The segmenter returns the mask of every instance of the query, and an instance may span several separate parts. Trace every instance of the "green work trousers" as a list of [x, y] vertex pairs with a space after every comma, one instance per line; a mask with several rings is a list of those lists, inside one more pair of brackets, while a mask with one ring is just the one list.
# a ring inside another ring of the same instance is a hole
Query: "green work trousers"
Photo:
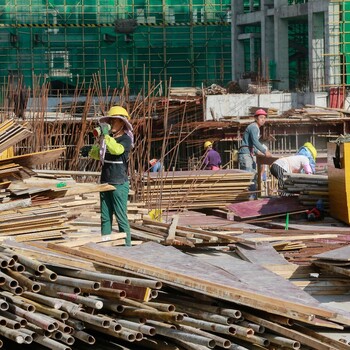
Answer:
[[122, 183], [124, 184], [113, 185], [116, 190], [100, 192], [101, 223], [101, 235], [107, 235], [111, 234], [112, 230], [113, 219], [113, 215], [115, 215], [118, 223], [119, 232], [125, 232], [126, 236], [125, 245], [130, 247], [131, 241], [130, 228], [127, 215], [127, 206], [129, 187], [129, 182]]

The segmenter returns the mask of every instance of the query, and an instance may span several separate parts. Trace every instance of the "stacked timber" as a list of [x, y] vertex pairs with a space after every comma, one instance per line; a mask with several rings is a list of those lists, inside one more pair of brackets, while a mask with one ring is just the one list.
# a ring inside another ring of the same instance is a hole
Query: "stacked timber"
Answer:
[[318, 175], [296, 174], [288, 174], [285, 179], [284, 186], [284, 191], [291, 194], [299, 194], [299, 200], [301, 204], [314, 207], [316, 205], [317, 201], [321, 199], [326, 208], [329, 204], [328, 185], [328, 175]]
[[178, 215], [174, 215], [171, 223], [160, 222], [144, 218], [142, 225], [135, 223], [130, 223], [132, 238], [144, 241], [151, 241], [167, 245], [180, 246], [187, 246], [192, 247], [204, 245], [207, 246], [214, 245], [235, 243], [245, 241], [236, 236], [244, 232], [242, 229], [233, 229], [227, 232], [223, 233], [184, 226], [178, 224]]
[[8, 148], [23, 140], [33, 133], [27, 128], [26, 123], [22, 124], [22, 125], [14, 121], [12, 118], [0, 124], [0, 154]]
[[146, 177], [143, 192], [143, 200], [149, 208], [173, 209], [198, 208], [223, 208], [228, 203], [247, 200], [249, 196], [248, 189], [254, 174], [236, 169], [226, 169], [215, 171], [204, 170], [190, 171], [182, 171], [151, 173]]
[[[307, 106], [303, 108], [294, 109], [290, 109], [286, 111], [279, 115], [276, 113], [278, 112], [271, 108], [271, 112], [268, 113], [269, 117], [267, 119], [265, 125], [274, 125], [293, 124], [306, 123], [324, 122], [343, 123], [344, 119], [348, 119], [350, 115], [349, 111], [323, 107]], [[231, 117], [225, 117], [224, 120], [233, 122], [230, 126], [238, 125], [239, 126], [248, 125], [254, 121], [254, 116], [241, 116], [239, 117], [233, 116]], [[266, 111], [268, 110], [264, 108]]]

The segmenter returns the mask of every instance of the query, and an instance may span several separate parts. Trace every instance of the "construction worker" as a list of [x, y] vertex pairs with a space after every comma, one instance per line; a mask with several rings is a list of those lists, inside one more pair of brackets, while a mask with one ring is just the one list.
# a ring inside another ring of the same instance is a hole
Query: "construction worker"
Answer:
[[204, 169], [207, 170], [219, 170], [221, 165], [221, 157], [219, 153], [213, 149], [213, 143], [210, 141], [206, 141], [204, 144], [204, 148], [205, 152], [204, 156], [205, 156], [203, 163]]
[[154, 158], [150, 160], [149, 163], [151, 167], [150, 170], [150, 172], [160, 172], [162, 168], [162, 166], [160, 160], [159, 160], [155, 158]]
[[299, 173], [303, 172], [307, 174], [313, 174], [309, 159], [303, 155], [294, 155], [280, 158], [273, 162], [270, 168], [271, 173], [278, 181], [278, 186], [279, 190], [283, 190], [284, 184], [284, 178], [286, 174], [295, 173]]
[[[264, 125], [266, 121], [267, 114], [264, 109], [258, 109], [254, 115], [255, 121], [247, 126], [244, 132], [241, 145], [239, 149], [238, 156], [238, 164], [240, 169], [254, 173], [253, 184], [249, 188], [250, 191], [256, 191], [257, 175], [256, 162], [254, 156], [259, 155], [257, 154], [268, 156], [266, 157], [270, 157], [273, 155], [268, 151], [267, 147], [260, 142], [260, 127]], [[256, 199], [256, 194], [252, 194], [249, 199]]]
[[316, 165], [317, 151], [313, 144], [309, 142], [307, 142], [298, 150], [297, 155], [302, 155], [306, 156], [309, 160], [312, 171], [312, 173], [315, 173], [316, 171]]
[[98, 141], [98, 145], [94, 145], [89, 153], [90, 158], [100, 160], [102, 164], [101, 183], [107, 183], [114, 186], [116, 190], [110, 191], [105, 191], [100, 193], [101, 218], [101, 233], [104, 240], [108, 240], [112, 230], [113, 215], [116, 215], [119, 231], [126, 233], [125, 245], [130, 247], [131, 243], [130, 228], [127, 215], [127, 204], [129, 188], [128, 173], [128, 157], [133, 145], [133, 130], [128, 112], [122, 106], [112, 106], [105, 117], [99, 119], [100, 126], [95, 134]]

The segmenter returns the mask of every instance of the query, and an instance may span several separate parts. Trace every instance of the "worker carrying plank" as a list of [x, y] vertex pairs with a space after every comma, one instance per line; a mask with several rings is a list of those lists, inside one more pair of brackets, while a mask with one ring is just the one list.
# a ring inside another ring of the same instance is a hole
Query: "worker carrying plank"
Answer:
[[127, 215], [127, 203], [129, 190], [128, 171], [128, 161], [129, 153], [133, 146], [133, 128], [130, 122], [130, 117], [127, 111], [121, 106], [112, 106], [106, 115], [99, 119], [99, 127], [93, 132], [97, 142], [91, 149], [88, 154], [91, 158], [101, 161], [102, 166], [101, 179], [101, 183], [107, 183], [114, 186], [116, 190], [110, 191], [100, 192], [101, 228], [102, 239], [107, 241], [112, 231], [113, 214], [115, 215], [118, 223], [119, 231], [126, 233], [126, 238], [125, 245], [130, 247], [131, 243], [130, 228]]
[[[256, 191], [257, 175], [256, 159], [255, 158], [256, 155], [264, 155], [267, 157], [271, 157], [272, 155], [265, 145], [260, 142], [260, 128], [266, 123], [267, 114], [264, 109], [258, 109], [254, 115], [255, 121], [247, 126], [245, 130], [242, 138], [242, 142], [238, 153], [238, 157], [239, 169], [254, 173], [253, 183], [248, 190], [252, 191]], [[257, 195], [253, 194], [249, 199], [255, 199]]]
[[207, 140], [204, 144], [204, 151], [205, 149], [203, 165], [205, 170], [219, 170], [221, 166], [221, 157], [219, 153], [215, 150], [213, 148], [213, 142]]

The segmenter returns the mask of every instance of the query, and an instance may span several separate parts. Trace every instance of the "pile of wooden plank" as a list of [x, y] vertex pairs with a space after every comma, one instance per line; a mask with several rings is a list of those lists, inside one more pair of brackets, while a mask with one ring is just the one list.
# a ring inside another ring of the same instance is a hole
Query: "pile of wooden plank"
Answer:
[[329, 204], [328, 185], [328, 175], [318, 175], [296, 174], [287, 174], [284, 184], [284, 191], [291, 194], [299, 194], [299, 201], [304, 205], [314, 207], [317, 201], [321, 199], [323, 202], [325, 207], [328, 208]]
[[192, 171], [181, 171], [154, 173], [150, 173], [145, 180], [143, 200], [149, 208], [175, 209], [196, 208], [223, 208], [228, 203], [247, 200], [249, 196], [248, 188], [254, 174], [236, 169], [226, 169], [215, 171], [202, 170]]
[[0, 154], [8, 148], [12, 146], [26, 138], [33, 133], [27, 128], [26, 123], [22, 124], [17, 123], [12, 119], [10, 119], [0, 124]]

